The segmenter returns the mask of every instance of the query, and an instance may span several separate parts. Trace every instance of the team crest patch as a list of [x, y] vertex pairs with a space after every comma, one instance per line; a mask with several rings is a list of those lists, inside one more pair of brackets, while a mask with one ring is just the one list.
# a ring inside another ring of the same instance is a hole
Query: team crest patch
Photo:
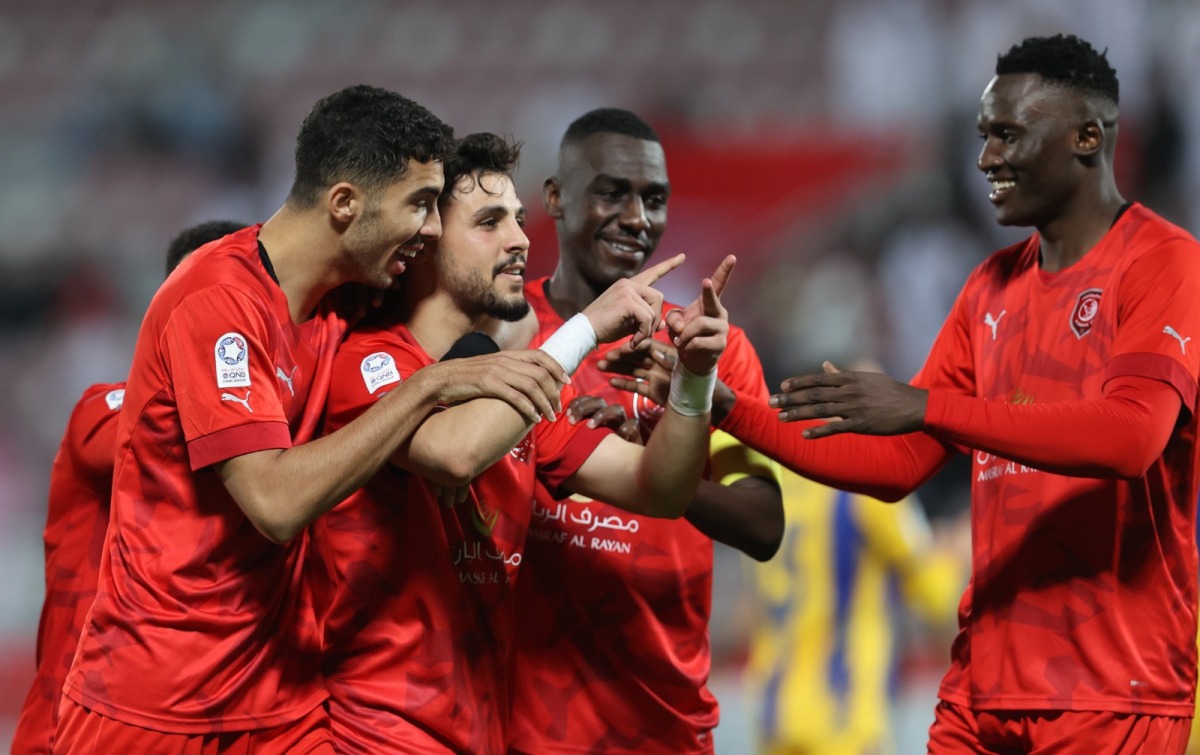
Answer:
[[1091, 330], [1094, 320], [1097, 315], [1103, 290], [1094, 288], [1085, 290], [1079, 294], [1070, 319], [1070, 326], [1077, 338], [1081, 338]]
[[125, 389], [116, 389], [107, 393], [105, 397], [105, 402], [110, 411], [117, 411], [121, 409], [125, 393]]
[[215, 347], [215, 364], [218, 388], [239, 387], [249, 387], [251, 383], [248, 364], [248, 353], [247, 342], [244, 336], [235, 332], [229, 332], [218, 338]]
[[380, 387], [391, 384], [401, 382], [401, 377], [398, 371], [395, 360], [388, 354], [384, 352], [376, 352], [363, 359], [360, 366], [360, 370], [369, 394], [374, 394]]

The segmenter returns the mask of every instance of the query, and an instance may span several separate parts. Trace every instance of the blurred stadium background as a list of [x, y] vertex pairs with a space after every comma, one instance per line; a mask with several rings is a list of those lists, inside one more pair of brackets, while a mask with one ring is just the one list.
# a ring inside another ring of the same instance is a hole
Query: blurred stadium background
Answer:
[[[824, 358], [877, 357], [890, 373], [908, 378], [919, 365], [967, 271], [988, 252], [1023, 235], [994, 226], [976, 161], [975, 109], [998, 52], [1026, 36], [1071, 31], [1107, 49], [1123, 84], [1120, 173], [1123, 191], [1194, 231], [1200, 222], [1200, 11], [1194, 0], [800, 0], [621, 0], [543, 3], [225, 0], [186, 3], [151, 0], [1, 0], [0, 10], [0, 258], [0, 621], [0, 743], [6, 743], [32, 674], [34, 632], [42, 593], [41, 540], [49, 466], [70, 409], [87, 384], [124, 378], [142, 311], [161, 279], [165, 246], [179, 229], [210, 218], [262, 221], [281, 203], [290, 182], [294, 130], [315, 99], [347, 84], [365, 82], [395, 89], [427, 105], [463, 134], [480, 129], [511, 134], [526, 143], [519, 181], [531, 217], [531, 267], [545, 273], [554, 261], [553, 229], [541, 211], [540, 182], [552, 169], [558, 139], [568, 122], [592, 106], [614, 105], [633, 109], [661, 130], [674, 190], [663, 254], [686, 251], [690, 262], [668, 280], [668, 294], [683, 300], [721, 255], [735, 251], [742, 262], [727, 297], [733, 319], [750, 331], [772, 383]], [[748, 565], [721, 550], [716, 580], [714, 685], [725, 711], [717, 739], [721, 751], [745, 752], [749, 726], [738, 683], [749, 620], [739, 597]], [[921, 747], [935, 684], [948, 656], [944, 637], [930, 644], [903, 624], [897, 719], [902, 753]], [[964, 506], [966, 473], [961, 469], [923, 491], [923, 503], [936, 520]]]

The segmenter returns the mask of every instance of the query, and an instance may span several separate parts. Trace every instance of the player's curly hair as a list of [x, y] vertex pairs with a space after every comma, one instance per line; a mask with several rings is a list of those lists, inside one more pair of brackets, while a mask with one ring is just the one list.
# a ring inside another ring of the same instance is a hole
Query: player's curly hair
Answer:
[[371, 190], [381, 188], [403, 177], [410, 159], [420, 162], [444, 161], [455, 147], [452, 129], [423, 106], [392, 91], [366, 85], [356, 85], [345, 88], [318, 101], [303, 122], [298, 133], [295, 153], [296, 175], [288, 200], [301, 207], [311, 207], [322, 191], [340, 181], [350, 181]]
[[1051, 37], [1031, 37], [1014, 46], [1006, 53], [998, 57], [995, 71], [996, 75], [1028, 73], [1036, 73], [1048, 82], [1109, 99], [1114, 104], [1119, 104], [1119, 85], [1116, 72], [1107, 59], [1107, 49], [1100, 53], [1088, 42], [1073, 35], [1058, 34]]
[[168, 276], [182, 261], [185, 257], [204, 245], [246, 227], [248, 224], [225, 220], [212, 220], [189, 227], [180, 232], [170, 243], [168, 247], [166, 261], [166, 272]]
[[448, 156], [443, 165], [445, 184], [438, 203], [444, 207], [452, 192], [464, 177], [474, 181], [478, 184], [479, 177], [485, 173], [494, 173], [511, 177], [518, 164], [522, 143], [513, 141], [491, 133], [481, 132], [470, 134], [462, 138], [452, 154]]
[[647, 141], [660, 142], [660, 138], [653, 128], [641, 118], [630, 111], [617, 108], [598, 108], [585, 113], [570, 124], [564, 134], [560, 146], [580, 142], [597, 133], [611, 133], [624, 135]]

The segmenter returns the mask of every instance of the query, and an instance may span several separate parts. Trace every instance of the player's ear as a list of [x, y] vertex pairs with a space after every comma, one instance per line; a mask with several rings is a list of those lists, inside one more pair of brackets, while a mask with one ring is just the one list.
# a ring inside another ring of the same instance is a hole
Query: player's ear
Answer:
[[550, 217], [556, 219], [562, 219], [562, 212], [560, 203], [561, 197], [560, 188], [556, 177], [551, 176], [545, 180], [543, 186], [543, 202], [544, 208]]
[[1107, 138], [1111, 138], [1107, 132], [1102, 121], [1096, 118], [1085, 121], [1075, 133], [1074, 148], [1075, 153], [1082, 157], [1090, 157], [1096, 154], [1102, 149]]
[[339, 182], [328, 189], [325, 195], [326, 199], [327, 209], [334, 221], [341, 225], [348, 225], [361, 210], [362, 198], [360, 191], [354, 185], [347, 182]]

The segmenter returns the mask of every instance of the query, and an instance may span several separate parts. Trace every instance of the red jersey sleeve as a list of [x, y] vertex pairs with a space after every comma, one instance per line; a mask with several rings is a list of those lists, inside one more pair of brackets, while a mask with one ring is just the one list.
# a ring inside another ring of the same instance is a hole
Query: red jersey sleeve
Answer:
[[116, 446], [117, 422], [123, 402], [124, 388], [104, 385], [100, 390], [90, 389], [75, 407], [68, 424], [63, 450], [71, 454], [72, 466], [80, 479], [98, 492], [103, 492], [108, 496], [111, 484]]
[[1058, 474], [1085, 477], [1141, 477], [1163, 450], [1179, 415], [1179, 398], [1171, 388], [1157, 381], [1133, 375], [1121, 375], [1108, 382], [1102, 399], [1019, 405], [961, 396], [947, 391], [930, 391], [927, 407], [926, 429], [937, 437]]
[[1110, 357], [1105, 368], [1105, 381], [1125, 375], [1146, 377], [1168, 383], [1179, 393], [1185, 409], [1192, 413], [1197, 399], [1197, 377], [1200, 373], [1200, 343], [1193, 339], [1200, 336], [1200, 308], [1197, 304], [1196, 293], [1200, 288], [1200, 252], [1193, 241], [1173, 237], [1132, 262], [1121, 279], [1118, 292], [1117, 329]]
[[[533, 431], [536, 453], [538, 478], [552, 495], [557, 499], [568, 497], [572, 492], [561, 487], [564, 482], [575, 474], [604, 438], [613, 433], [609, 428], [589, 428], [586, 423], [572, 425], [567, 421], [565, 412], [560, 414], [555, 422], [542, 421], [535, 426]], [[567, 385], [562, 392], [562, 406], [568, 406], [576, 396], [575, 391]]]
[[739, 395], [766, 401], [769, 397], [769, 393], [759, 356], [743, 329], [731, 325], [727, 346], [718, 363], [718, 377]]
[[278, 335], [267, 314], [246, 295], [232, 286], [213, 286], [186, 296], [173, 310], [163, 331], [163, 358], [169, 371], [183, 434], [188, 446], [190, 466], [194, 471], [237, 456], [262, 450], [290, 448], [291, 440], [271, 357], [271, 345]]
[[326, 432], [331, 432], [353, 421], [377, 401], [418, 370], [430, 364], [430, 358], [417, 348], [386, 331], [378, 331], [367, 334], [354, 334], [340, 347], [334, 362], [332, 383], [327, 405]]

